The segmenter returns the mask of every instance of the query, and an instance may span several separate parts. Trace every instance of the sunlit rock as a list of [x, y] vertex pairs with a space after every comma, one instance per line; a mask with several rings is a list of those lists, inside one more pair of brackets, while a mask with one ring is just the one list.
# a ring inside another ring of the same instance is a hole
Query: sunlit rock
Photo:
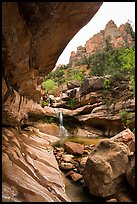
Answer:
[[12, 128], [3, 128], [3, 140], [2, 151], [3, 149], [2, 158], [2, 165], [3, 191], [3, 202], [5, 201], [22, 202], [26, 201], [31, 202], [33, 201], [38, 202], [59, 202], [70, 201], [65, 192], [65, 186], [56, 160], [53, 154], [53, 149], [50, 145], [50, 138], [52, 140], [52, 136], [47, 138], [46, 136], [39, 132], [28, 131], [18, 134], [18, 132]]

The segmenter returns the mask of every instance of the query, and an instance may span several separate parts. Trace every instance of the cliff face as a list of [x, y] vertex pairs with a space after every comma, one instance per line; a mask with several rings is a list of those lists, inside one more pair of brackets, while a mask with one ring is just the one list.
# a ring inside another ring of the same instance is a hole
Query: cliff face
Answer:
[[[10, 96], [12, 96], [12, 101], [7, 102], [13, 107], [14, 105], [14, 90], [21, 96], [34, 100], [36, 102], [40, 102], [41, 92], [40, 85], [42, 81], [42, 77], [49, 73], [53, 69], [58, 58], [64, 49], [67, 44], [76, 33], [91, 19], [101, 6], [102, 2], [88, 2], [84, 3], [76, 2], [68, 2], [70, 3], [62, 2], [46, 2], [48, 3], [40, 2], [17, 2], [2, 2], [2, 43], [3, 65], [2, 69], [3, 85], [3, 103], [4, 105]], [[18, 102], [18, 107], [15, 108], [19, 110], [23, 100], [20, 98]], [[10, 118], [4, 111], [3, 117]], [[15, 118], [11, 117], [12, 121]], [[3, 105], [3, 112], [5, 106]]]
[[[110, 41], [109, 42], [113, 47], [118, 48], [122, 47], [123, 46], [132, 46], [133, 44], [133, 37], [132, 35], [133, 31], [131, 25], [128, 23], [126, 23], [119, 26], [121, 27], [117, 27], [113, 20], [110, 20], [106, 25], [104, 30], [102, 30], [98, 33], [94, 35], [90, 39], [86, 41], [85, 46], [86, 47], [80, 46], [78, 47], [76, 52], [71, 52], [70, 61], [68, 61], [74, 65], [76, 61], [77, 61], [83, 58], [85, 54], [87, 56], [88, 56], [99, 50], [101, 50], [106, 47], [105, 38], [106, 40], [109, 36], [110, 37]], [[81, 52], [78, 51], [80, 50]]]
[[20, 131], [20, 134], [16, 127], [21, 125], [21, 123], [29, 117], [45, 116], [46, 112], [43, 112], [43, 108], [36, 102], [40, 102], [41, 94], [41, 90], [40, 85], [43, 77], [53, 69], [58, 58], [67, 44], [76, 33], [91, 19], [101, 6], [102, 2], [87, 2], [83, 3], [79, 2], [20, 2], [3, 2], [2, 5], [2, 121], [3, 125], [2, 140], [2, 175], [3, 185], [2, 190], [3, 198], [3, 202], [62, 202], [70, 201], [65, 192], [65, 186], [51, 147], [52, 136], [37, 132]]

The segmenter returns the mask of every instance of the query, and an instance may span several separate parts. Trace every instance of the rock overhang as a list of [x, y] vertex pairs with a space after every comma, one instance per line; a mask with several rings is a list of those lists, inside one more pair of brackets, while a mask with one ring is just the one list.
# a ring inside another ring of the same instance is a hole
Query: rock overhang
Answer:
[[95, 14], [101, 6], [103, 2], [2, 2], [2, 25], [3, 47], [3, 76], [6, 81], [6, 83], [14, 89], [20, 93], [18, 94], [25, 96], [38, 102], [40, 98], [40, 89], [37, 88], [40, 80], [53, 69], [59, 57], [68, 43], [73, 37]]

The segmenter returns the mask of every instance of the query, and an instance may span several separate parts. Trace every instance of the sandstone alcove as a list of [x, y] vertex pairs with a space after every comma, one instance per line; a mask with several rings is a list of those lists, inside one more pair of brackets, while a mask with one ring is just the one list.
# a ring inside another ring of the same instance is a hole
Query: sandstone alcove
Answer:
[[[102, 4], [102, 2], [36, 2], [3, 2], [2, 5], [2, 113], [3, 135], [3, 158], [3, 201], [15, 201], [13, 202], [27, 201], [31, 202], [36, 201], [60, 202], [61, 201], [70, 201], [65, 192], [64, 184], [56, 161], [50, 148], [48, 139], [46, 142], [36, 137], [34, 141], [33, 135], [28, 135], [22, 132], [17, 132], [20, 128], [21, 123], [25, 121], [28, 117], [33, 116], [45, 115], [45, 113], [39, 104], [41, 96], [41, 90], [40, 86], [44, 76], [50, 72], [54, 67], [60, 55], [63, 51], [67, 44], [72, 38], [96, 13]], [[54, 182], [52, 177], [54, 174]]]

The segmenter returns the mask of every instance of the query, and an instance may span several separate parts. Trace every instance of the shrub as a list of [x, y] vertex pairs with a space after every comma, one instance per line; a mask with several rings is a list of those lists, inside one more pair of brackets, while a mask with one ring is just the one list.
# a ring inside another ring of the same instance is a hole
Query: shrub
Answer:
[[106, 105], [107, 109], [107, 111], [110, 104], [110, 100], [109, 102], [108, 98], [103, 98], [102, 100], [102, 104], [105, 105]]
[[121, 48], [119, 54], [119, 59], [121, 62], [121, 69], [123, 69], [125, 73], [125, 75], [126, 73], [129, 78], [129, 76], [133, 76], [135, 73], [134, 74], [135, 68], [135, 49], [133, 48]]
[[55, 82], [51, 79], [49, 79], [43, 82], [42, 83], [42, 87], [45, 88], [45, 89], [47, 92], [54, 89], [55, 85]]
[[86, 68], [82, 68], [82, 70], [81, 70], [84, 75], [86, 71]]
[[122, 110], [120, 111], [119, 112], [121, 120], [122, 121], [124, 126], [127, 126], [126, 122], [127, 124], [127, 118], [128, 112], [124, 110]]
[[66, 104], [68, 106], [72, 109], [76, 107], [78, 103], [77, 99], [76, 98], [72, 98], [68, 100]]
[[75, 68], [77, 69], [70, 70], [67, 74], [69, 75], [67, 77], [68, 81], [67, 79], [68, 82], [72, 80], [81, 82], [81, 84], [84, 79], [85, 75], [85, 71], [86, 71], [84, 67], [80, 72], [79, 68]]
[[106, 64], [105, 62], [107, 58], [106, 51], [105, 53], [102, 49], [102, 51], [98, 51], [91, 56], [90, 59], [91, 62], [90, 63], [91, 70], [90, 75], [95, 76], [103, 76], [105, 73], [106, 68]]
[[103, 87], [105, 91], [109, 91], [111, 86], [110, 85], [111, 83], [109, 79], [105, 79], [104, 82]]
[[48, 102], [43, 100], [41, 103], [41, 105], [43, 108], [48, 105]]
[[48, 117], [43, 117], [42, 121], [43, 119], [43, 122], [48, 123], [53, 123], [54, 121], [54, 117], [50, 117], [46, 116]]
[[90, 67], [91, 69], [91, 65], [92, 57], [90, 54], [90, 56], [86, 56], [86, 55], [82, 58], [81, 63], [81, 65], [87, 65], [89, 69]]
[[63, 76], [64, 74], [64, 70], [61, 68], [59, 68], [55, 71], [54, 76], [54, 77], [58, 77], [59, 78]]
[[120, 110], [119, 112], [121, 119], [122, 122], [126, 123], [128, 112], [124, 110]]
[[135, 81], [134, 76], [132, 76], [130, 77], [129, 86], [129, 90], [130, 90], [132, 95], [135, 97]]
[[135, 112], [127, 112], [126, 110], [123, 110], [119, 111], [119, 113], [121, 118], [121, 122], [122, 120], [123, 124], [126, 128], [130, 128], [130, 125], [133, 124], [134, 124], [135, 120]]
[[83, 73], [78, 73], [74, 75], [74, 79], [78, 80], [76, 81], [81, 81], [82, 82], [84, 78], [85, 74]]
[[42, 86], [44, 87], [46, 92], [48, 93], [46, 94], [59, 94], [60, 90], [60, 88], [56, 85], [58, 84], [53, 81], [55, 80], [49, 79], [45, 80], [47, 81], [42, 82]]
[[82, 65], [82, 61], [80, 60], [79, 60], [75, 62], [75, 66], [79, 66]]

